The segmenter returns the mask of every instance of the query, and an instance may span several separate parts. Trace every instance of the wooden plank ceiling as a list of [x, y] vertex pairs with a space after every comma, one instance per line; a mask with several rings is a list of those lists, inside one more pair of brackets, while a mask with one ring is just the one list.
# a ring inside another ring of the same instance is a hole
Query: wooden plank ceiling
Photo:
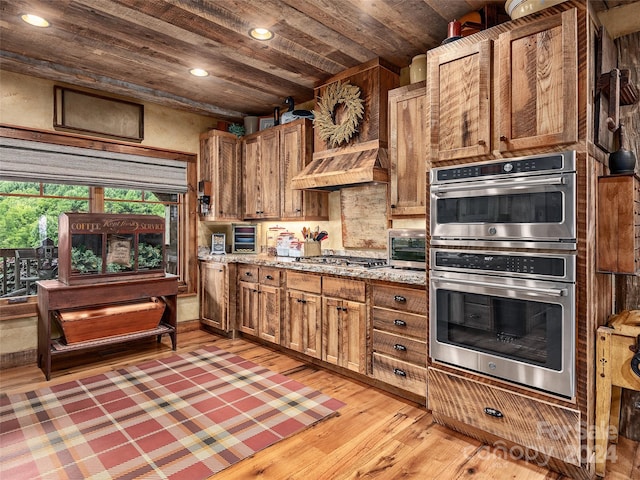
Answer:
[[[48, 79], [64, 84], [98, 90], [133, 100], [154, 103], [229, 120], [237, 120], [246, 114], [268, 115], [290, 95], [299, 104], [313, 99], [313, 87], [338, 73], [378, 56], [401, 68], [409, 64], [413, 56], [439, 45], [446, 36], [448, 22], [465, 14], [480, 9], [487, 3], [505, 3], [480, 0], [0, 0], [0, 69]], [[19, 19], [22, 13], [33, 13], [48, 19], [52, 26], [42, 29], [30, 27]], [[261, 42], [249, 38], [248, 31], [255, 26], [269, 27], [276, 35], [270, 42]], [[211, 76], [197, 79], [187, 73], [193, 67], [207, 69]], [[609, 0], [607, 6], [621, 2]]]

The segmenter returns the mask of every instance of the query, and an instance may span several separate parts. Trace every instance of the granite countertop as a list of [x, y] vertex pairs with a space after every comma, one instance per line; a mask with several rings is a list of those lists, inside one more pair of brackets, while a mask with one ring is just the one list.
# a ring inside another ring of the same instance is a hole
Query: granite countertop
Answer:
[[414, 285], [426, 286], [426, 271], [398, 269], [389, 267], [366, 268], [355, 266], [341, 266], [299, 262], [293, 257], [275, 257], [259, 254], [235, 254], [213, 255], [206, 253], [199, 253], [199, 261], [229, 263], [240, 263], [283, 268], [292, 270], [336, 275], [361, 279], [379, 280]]

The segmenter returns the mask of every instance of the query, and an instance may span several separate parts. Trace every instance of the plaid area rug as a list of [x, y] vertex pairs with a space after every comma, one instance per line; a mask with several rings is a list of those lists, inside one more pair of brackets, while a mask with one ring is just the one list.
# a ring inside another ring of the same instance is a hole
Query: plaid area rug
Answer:
[[27, 393], [0, 396], [0, 479], [95, 479], [132, 478], [191, 480], [203, 479], [335, 413], [345, 404], [288, 378], [216, 347], [209, 346], [190, 353], [177, 355]]

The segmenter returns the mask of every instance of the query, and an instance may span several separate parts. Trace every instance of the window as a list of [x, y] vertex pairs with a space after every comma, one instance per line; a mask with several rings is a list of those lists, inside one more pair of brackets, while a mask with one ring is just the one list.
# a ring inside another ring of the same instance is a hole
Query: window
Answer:
[[[0, 305], [5, 304], [1, 316], [9, 315], [16, 296], [23, 298], [36, 292], [35, 282], [41, 278], [55, 278], [57, 261], [57, 238], [58, 216], [61, 212], [94, 212], [154, 214], [167, 220], [166, 244], [166, 270], [180, 277], [180, 293], [195, 293], [197, 264], [196, 249], [195, 193], [186, 186], [196, 183], [196, 155], [125, 144], [109, 140], [88, 139], [80, 136], [0, 126], [0, 154], [3, 163], [0, 175], [0, 298]], [[35, 315], [35, 309], [15, 308], [20, 316]]]

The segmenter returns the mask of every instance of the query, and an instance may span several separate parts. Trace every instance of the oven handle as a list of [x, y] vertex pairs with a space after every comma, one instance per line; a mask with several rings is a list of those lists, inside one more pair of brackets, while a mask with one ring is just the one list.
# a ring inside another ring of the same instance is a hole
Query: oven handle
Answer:
[[437, 278], [432, 280], [439, 282], [477, 286], [513, 290], [548, 295], [548, 296], [561, 297], [569, 295], [567, 289], [557, 288], [559, 289], [549, 288], [550, 289], [544, 288], [528, 287], [513, 285], [505, 285], [486, 282], [479, 282], [468, 280], [457, 279], [453, 280]]
[[566, 185], [566, 179], [563, 177], [555, 177], [547, 178], [533, 179], [523, 179], [518, 181], [508, 180], [494, 181], [490, 183], [484, 182], [480, 182], [474, 183], [470, 182], [463, 184], [437, 185], [431, 185], [431, 191], [436, 195], [453, 191], [468, 190], [482, 190], [496, 188], [507, 187], [510, 189], [514, 189], [527, 188], [532, 186], [551, 185]]

